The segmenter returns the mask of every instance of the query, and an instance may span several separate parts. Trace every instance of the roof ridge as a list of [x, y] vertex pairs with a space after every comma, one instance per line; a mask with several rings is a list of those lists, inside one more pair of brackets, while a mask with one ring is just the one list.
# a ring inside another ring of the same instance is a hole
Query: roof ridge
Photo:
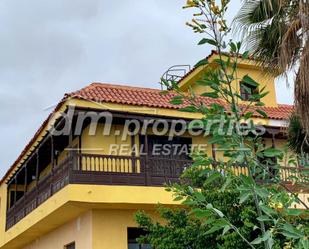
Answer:
[[294, 105], [288, 104], [280, 104], [279, 102], [278, 106], [285, 107], [294, 107]]
[[67, 93], [64, 94], [64, 98], [71, 97], [75, 95], [77, 95], [84, 91], [89, 92], [89, 90], [93, 90], [97, 87], [107, 88], [112, 89], [116, 89], [140, 91], [145, 91], [155, 93], [159, 93], [163, 91], [164, 90], [159, 89], [142, 87], [136, 86], [132, 86], [119, 84], [109, 83], [96, 82], [92, 82], [92, 83], [78, 90]]
[[163, 91], [163, 90], [155, 88], [151, 88], [136, 86], [124, 85], [120, 84], [108, 83], [94, 82], [89, 85], [88, 84], [88, 88], [93, 89], [91, 88], [99, 87], [114, 88], [128, 90], [148, 91], [151, 92], [159, 92]]

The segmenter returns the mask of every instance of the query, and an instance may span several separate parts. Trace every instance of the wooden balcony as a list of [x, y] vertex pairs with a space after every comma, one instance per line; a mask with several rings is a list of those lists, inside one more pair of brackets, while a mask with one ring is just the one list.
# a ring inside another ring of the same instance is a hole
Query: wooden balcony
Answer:
[[[39, 180], [36, 186], [22, 196], [12, 207], [7, 210], [6, 221], [6, 228], [7, 230], [13, 226], [24, 217], [65, 186], [69, 184], [85, 184], [108, 185], [122, 185], [145, 186], [161, 186], [166, 183], [172, 182], [176, 182], [184, 169], [192, 164], [192, 160], [181, 159], [163, 158], [144, 156], [139, 157], [127, 156], [96, 155], [94, 154], [78, 154], [76, 153], [71, 155], [54, 167], [52, 171], [47, 175]], [[293, 177], [300, 179], [309, 177], [309, 170], [300, 168], [297, 169], [289, 167], [281, 167], [277, 173], [284, 184], [291, 184]], [[233, 170], [237, 175], [242, 174], [247, 174], [247, 169], [243, 167], [237, 167], [235, 166]]]
[[58, 165], [47, 175], [39, 180], [36, 186], [32, 189], [24, 194], [12, 207], [7, 210], [6, 221], [6, 230], [10, 228], [54, 194], [68, 184], [85, 184], [108, 185], [122, 185], [145, 186], [161, 186], [165, 183], [177, 181], [184, 168], [191, 165], [191, 160], [187, 160], [166, 158], [146, 157], [118, 156], [106, 155], [84, 154], [76, 154], [68, 157]]
[[7, 210], [6, 217], [6, 228], [7, 230], [28, 214], [35, 209], [51, 196], [57, 192], [69, 183], [69, 167], [72, 161], [71, 158], [68, 157], [56, 167], [54, 168], [53, 172], [44, 177], [40, 179], [37, 185], [32, 189], [24, 194], [23, 197], [18, 200], [12, 207]]

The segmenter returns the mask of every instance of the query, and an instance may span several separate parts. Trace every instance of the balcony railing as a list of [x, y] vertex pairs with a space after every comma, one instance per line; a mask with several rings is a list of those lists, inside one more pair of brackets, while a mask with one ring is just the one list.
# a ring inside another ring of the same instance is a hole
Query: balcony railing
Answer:
[[[46, 176], [40, 179], [35, 187], [27, 192], [7, 211], [6, 222], [6, 229], [10, 228], [58, 191], [68, 184], [85, 184], [108, 185], [122, 185], [145, 186], [161, 186], [165, 183], [173, 182], [177, 181], [184, 169], [192, 164], [191, 160], [182, 159], [164, 158], [145, 156], [138, 157], [88, 154], [73, 154], [68, 157], [59, 164]], [[282, 167], [277, 172], [282, 182], [286, 184], [291, 184], [293, 177], [300, 179], [309, 177], [309, 170], [300, 168], [296, 169], [291, 167]], [[234, 169], [235, 174], [247, 174], [247, 168], [235, 166]]]
[[107, 155], [85, 154], [75, 154], [68, 157], [58, 165], [47, 175], [39, 180], [36, 186], [24, 194], [12, 207], [7, 210], [6, 221], [6, 230], [10, 228], [54, 194], [68, 184], [86, 184], [109, 185], [161, 186], [165, 183], [177, 181], [183, 169], [191, 164], [190, 160], [173, 159], [167, 158], [120, 156]]
[[30, 213], [31, 211], [35, 209], [51, 196], [57, 192], [69, 183], [69, 166], [72, 160], [69, 156], [57, 166], [54, 168], [53, 172], [40, 179], [36, 186], [24, 194], [22, 198], [21, 198], [7, 211], [6, 218], [6, 229], [8, 229], [18, 222], [20, 220]]

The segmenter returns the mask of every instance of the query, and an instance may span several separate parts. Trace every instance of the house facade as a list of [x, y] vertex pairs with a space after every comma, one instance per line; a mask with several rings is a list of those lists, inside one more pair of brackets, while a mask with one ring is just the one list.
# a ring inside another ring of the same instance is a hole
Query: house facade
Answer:
[[[178, 206], [170, 192], [165, 191], [164, 184], [176, 181], [185, 167], [189, 167], [192, 161], [188, 155], [192, 150], [204, 150], [210, 155], [217, 158], [222, 157], [222, 152], [216, 150], [215, 146], [207, 144], [209, 137], [202, 133], [192, 135], [186, 128], [189, 121], [201, 119], [201, 114], [182, 112], [178, 110], [183, 105], [174, 105], [169, 102], [175, 93], [162, 95], [161, 90], [99, 83], [94, 83], [78, 91], [65, 95], [22, 152], [1, 180], [0, 187], [0, 249], [102, 249], [151, 248], [147, 245], [139, 246], [134, 239], [141, 233], [134, 220], [134, 213], [139, 210], [145, 210], [156, 219], [160, 219], [155, 211], [158, 203], [171, 207]], [[266, 104], [260, 108], [268, 114], [267, 119], [257, 114], [253, 117], [253, 121], [265, 127], [264, 142], [268, 145], [280, 148], [285, 145], [287, 120], [294, 107], [277, 103], [273, 76], [266, 76], [253, 61], [245, 60], [240, 63], [238, 71], [239, 75], [249, 75], [267, 89], [270, 93], [261, 100]], [[206, 90], [194, 83], [201, 77], [205, 67], [198, 67], [187, 73], [177, 84], [184, 92], [190, 87], [199, 95]], [[283, 181], [287, 180], [291, 170], [283, 165], [279, 173]], [[236, 166], [234, 172], [246, 174], [246, 169]], [[215, 100], [203, 97], [204, 104], [212, 104]], [[209, 56], [210, 61], [216, 59], [216, 52]], [[303, 194], [304, 201], [307, 194]]]

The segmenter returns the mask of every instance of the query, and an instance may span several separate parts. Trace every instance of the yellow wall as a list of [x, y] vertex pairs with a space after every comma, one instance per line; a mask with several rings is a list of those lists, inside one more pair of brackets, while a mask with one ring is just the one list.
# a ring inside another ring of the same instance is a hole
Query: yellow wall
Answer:
[[[131, 144], [131, 137], [127, 136], [125, 140], [121, 140], [121, 136], [122, 132], [119, 136], [114, 135], [117, 130], [123, 131], [123, 126], [121, 125], [112, 125], [110, 134], [108, 135], [104, 135], [103, 133], [104, 125], [102, 124], [98, 124], [97, 128], [96, 133], [95, 135], [89, 135], [89, 131], [90, 127], [88, 126], [83, 132], [81, 140], [81, 144], [82, 152], [85, 153], [94, 154], [109, 155], [110, 153], [110, 144], [122, 144], [130, 146]], [[131, 150], [126, 153], [121, 153], [117, 155], [131, 155]], [[138, 137], [137, 135], [136, 138]]]
[[[171, 192], [166, 192], [164, 187], [128, 186], [87, 185], [72, 184], [65, 187], [43, 203], [15, 225], [7, 231], [5, 231], [5, 207], [1, 206], [0, 249], [19, 249], [28, 244], [60, 227], [67, 222], [77, 218], [82, 214], [93, 209], [126, 209], [137, 210], [141, 209], [146, 210], [152, 210], [156, 207], [158, 203], [169, 206], [177, 206], [180, 202], [174, 202]], [[5, 196], [5, 188], [1, 192], [2, 196]]]
[[[0, 187], [0, 245], [2, 245], [4, 244], [4, 237], [3, 235], [5, 230], [6, 222], [6, 216], [7, 198], [7, 186], [6, 184], [2, 184]], [[1, 249], [1, 246], [0, 247]]]
[[[138, 227], [135, 221], [134, 216], [138, 209], [93, 209], [66, 223], [47, 234], [40, 237], [21, 249], [63, 249], [65, 245], [75, 241], [77, 249], [127, 249], [127, 228]], [[157, 212], [152, 209], [146, 212], [155, 220], [164, 222], [159, 216]]]
[[72, 220], [63, 225], [47, 234], [36, 239], [31, 243], [22, 248], [25, 249], [63, 249], [65, 244], [66, 245], [72, 242], [76, 242], [76, 249], [92, 249], [92, 237], [93, 239], [92, 232], [93, 234], [92, 227], [93, 227], [92, 222], [92, 213], [93, 212], [89, 211]]
[[[116, 209], [114, 210], [93, 210], [93, 249], [127, 249], [127, 227], [138, 227], [134, 219], [134, 215], [138, 210], [130, 210]], [[156, 212], [152, 211], [146, 212], [153, 218], [159, 221], [159, 216]]]
[[[234, 90], [239, 93], [239, 80], [243, 78], [247, 74], [257, 82], [259, 83], [259, 90], [265, 86], [265, 91], [269, 91], [268, 95], [260, 100], [265, 103], [266, 106], [276, 107], [279, 104], [277, 104], [275, 88], [275, 76], [270, 74], [263, 71], [263, 69], [255, 65], [253, 61], [245, 60], [240, 60], [238, 66], [237, 73], [238, 81], [234, 81], [232, 85]], [[195, 82], [202, 77], [206, 70], [211, 70], [214, 66], [213, 61], [219, 58], [218, 55], [212, 55], [209, 59], [210, 64], [206, 66], [201, 66], [193, 71], [189, 76], [185, 78], [181, 81], [180, 86], [182, 90], [187, 90], [190, 85], [194, 92], [200, 94], [210, 90], [203, 86], [199, 85]], [[240, 101], [240, 103], [247, 103], [244, 101]]]
[[[87, 212], [57, 228], [49, 233], [38, 238], [26, 246], [22, 247], [22, 249], [63, 249], [64, 245], [68, 244], [75, 241], [77, 249], [127, 249], [127, 228], [138, 227], [135, 221], [134, 216], [138, 209], [94, 209]], [[162, 220], [156, 211], [152, 210], [147, 210], [147, 213], [156, 220]]]

